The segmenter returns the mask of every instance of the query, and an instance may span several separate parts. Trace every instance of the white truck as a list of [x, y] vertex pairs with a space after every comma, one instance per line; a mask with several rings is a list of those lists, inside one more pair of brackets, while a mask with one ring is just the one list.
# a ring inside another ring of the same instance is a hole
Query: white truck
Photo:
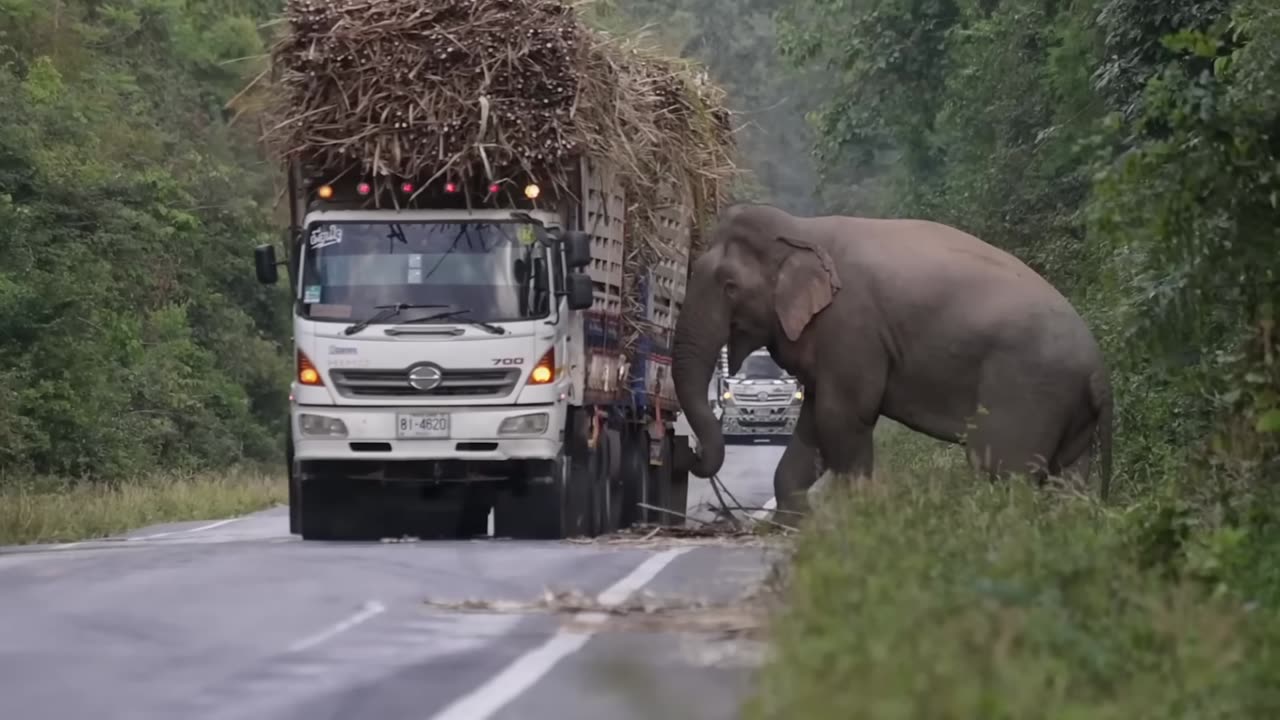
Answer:
[[563, 194], [525, 180], [477, 187], [424, 178], [316, 177], [294, 162], [289, 168], [290, 226], [281, 263], [272, 244], [255, 248], [256, 277], [265, 285], [278, 282], [278, 265], [287, 266], [293, 317], [294, 370], [287, 450], [291, 531], [306, 539], [457, 538], [493, 535], [546, 539], [605, 534], [636, 522], [680, 524], [676, 514], [640, 508], [638, 502], [684, 513], [689, 437], [675, 432], [678, 409], [670, 372], [670, 337], [683, 300], [693, 217], [687, 209], [672, 210], [662, 231], [685, 255], [650, 268], [641, 279], [647, 301], [643, 311], [658, 332], [647, 332], [629, 359], [620, 347], [624, 320], [623, 269], [628, 227], [626, 199], [605, 162], [584, 158], [577, 167], [579, 186]]
[[797, 379], [776, 364], [767, 349], [759, 349], [747, 356], [737, 374], [728, 374], [727, 349], [722, 349], [718, 375], [719, 381], [717, 404], [724, 436], [727, 443], [765, 441], [785, 444], [795, 429], [804, 395], [803, 388]]

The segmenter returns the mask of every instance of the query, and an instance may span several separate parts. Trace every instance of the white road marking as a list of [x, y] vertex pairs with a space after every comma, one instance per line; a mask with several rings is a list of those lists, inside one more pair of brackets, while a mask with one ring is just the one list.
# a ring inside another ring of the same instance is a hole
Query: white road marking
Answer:
[[[487, 682], [456, 700], [431, 718], [431, 720], [487, 720], [550, 672], [559, 661], [582, 648], [595, 632], [558, 630], [546, 643], [518, 658]], [[654, 578], [658, 573], [680, 555], [692, 549], [687, 547], [669, 550], [653, 555], [626, 576], [600, 594], [596, 599], [600, 604], [608, 606], [617, 605]], [[607, 617], [604, 613], [578, 613], [574, 619], [581, 623], [603, 624]]]
[[387, 607], [376, 601], [368, 601], [360, 611], [323, 631], [295, 643], [289, 648], [289, 652], [299, 652], [323, 643], [329, 639], [358, 625], [385, 611]]
[[[163, 532], [149, 535], [125, 538], [120, 538], [131, 542], [172, 536], [191, 534], [224, 526], [243, 519], [238, 517], [219, 521], [195, 528]], [[68, 549], [96, 542], [104, 542], [112, 540], [111, 538], [98, 538], [96, 539], [72, 542], [52, 545], [51, 549]]]
[[752, 512], [752, 516], [757, 519], [765, 519], [771, 510], [773, 510], [777, 505], [776, 497], [772, 497], [762, 506], [764, 507], [760, 510]]
[[170, 531], [148, 535], [129, 538], [130, 541], [146, 540], [177, 535], [184, 535], [196, 533], [221, 527], [240, 520], [244, 518], [237, 517], [223, 520], [194, 528], [181, 530]]

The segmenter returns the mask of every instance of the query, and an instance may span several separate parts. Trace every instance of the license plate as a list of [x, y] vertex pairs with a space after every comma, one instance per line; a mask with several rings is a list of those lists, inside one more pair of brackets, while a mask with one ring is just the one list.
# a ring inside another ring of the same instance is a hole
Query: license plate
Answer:
[[450, 433], [450, 415], [446, 413], [415, 413], [411, 414], [398, 414], [397, 421], [397, 437], [403, 439], [419, 439], [448, 438]]

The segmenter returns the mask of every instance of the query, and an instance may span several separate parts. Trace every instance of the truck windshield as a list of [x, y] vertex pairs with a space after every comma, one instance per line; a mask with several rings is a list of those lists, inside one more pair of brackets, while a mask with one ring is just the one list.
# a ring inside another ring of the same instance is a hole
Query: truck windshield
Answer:
[[770, 380], [785, 379], [786, 373], [767, 355], [750, 355], [745, 360], [737, 377], [744, 379], [766, 379]]
[[438, 312], [442, 308], [467, 309], [466, 320], [497, 322], [547, 317], [550, 307], [547, 254], [539, 241], [542, 231], [537, 225], [515, 222], [485, 223], [476, 222], [382, 223], [324, 222], [308, 227], [301, 280], [302, 292], [301, 314], [311, 319], [343, 321], [362, 320], [377, 314], [379, 307], [402, 303], [429, 308], [409, 310], [383, 322], [395, 323]]

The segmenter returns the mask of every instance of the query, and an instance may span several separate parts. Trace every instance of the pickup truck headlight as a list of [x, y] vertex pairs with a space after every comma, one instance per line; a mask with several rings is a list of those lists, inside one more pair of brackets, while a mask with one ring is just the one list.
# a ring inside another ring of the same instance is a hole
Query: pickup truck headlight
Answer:
[[300, 431], [305, 436], [347, 437], [348, 431], [344, 423], [341, 419], [318, 415], [308, 414], [299, 414]]
[[537, 413], [506, 418], [501, 423], [498, 431], [500, 435], [539, 435], [545, 433], [548, 427], [549, 413]]

